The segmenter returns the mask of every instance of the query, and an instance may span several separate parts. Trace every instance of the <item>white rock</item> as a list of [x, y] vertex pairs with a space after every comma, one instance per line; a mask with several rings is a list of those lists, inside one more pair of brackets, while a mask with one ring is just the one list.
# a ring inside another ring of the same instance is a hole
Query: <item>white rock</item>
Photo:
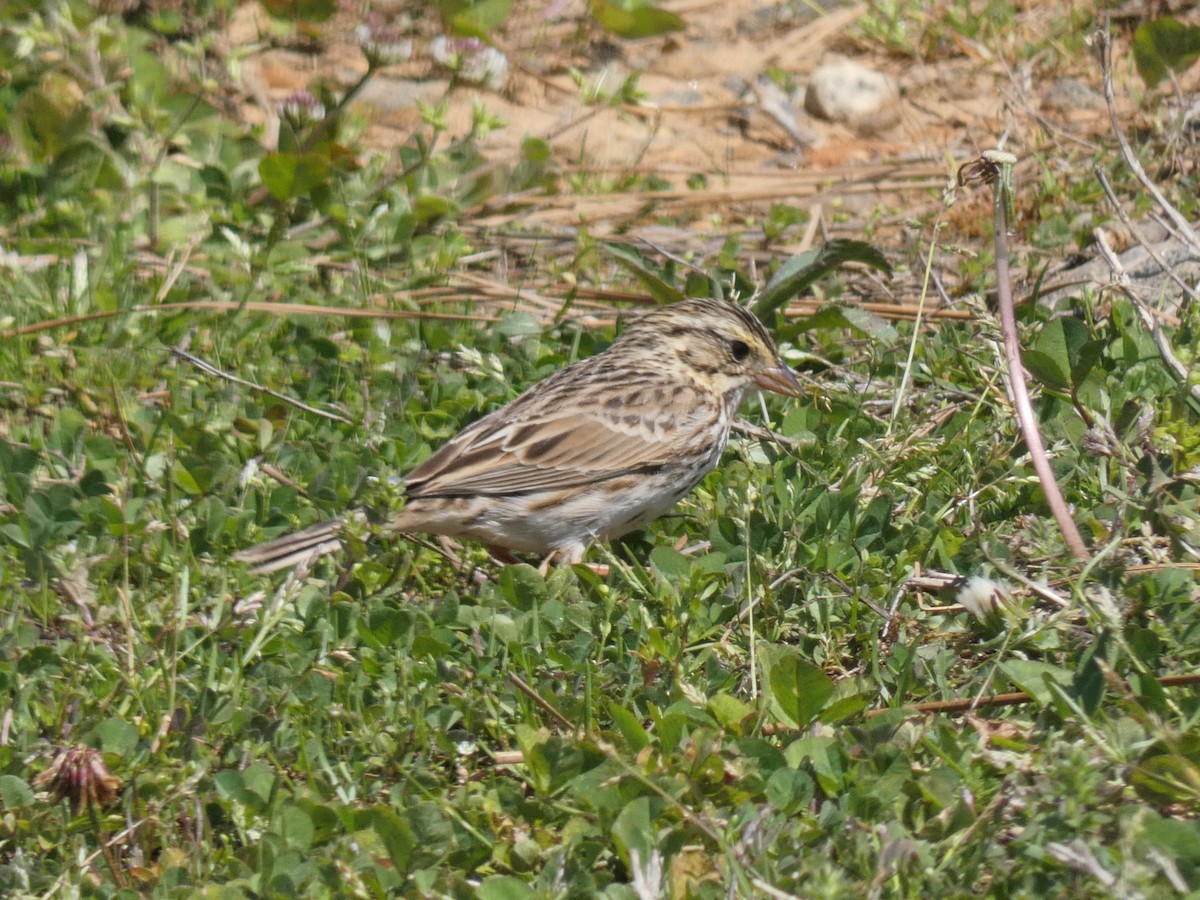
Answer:
[[899, 90], [895, 81], [887, 75], [843, 57], [829, 57], [811, 76], [805, 93], [805, 109], [813, 115], [834, 122], [842, 122], [863, 132], [878, 132], [895, 124], [899, 118]]

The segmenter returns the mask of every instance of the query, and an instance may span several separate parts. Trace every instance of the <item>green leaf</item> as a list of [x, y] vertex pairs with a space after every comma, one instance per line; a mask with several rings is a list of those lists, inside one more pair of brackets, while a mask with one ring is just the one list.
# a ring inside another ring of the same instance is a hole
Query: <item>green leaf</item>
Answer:
[[406, 811], [406, 817], [414, 840], [413, 857], [413, 865], [417, 868], [424, 868], [436, 865], [452, 852], [456, 846], [453, 826], [447, 814], [435, 802], [418, 803]]
[[420, 224], [426, 224], [449, 217], [454, 217], [460, 208], [452, 199], [432, 194], [422, 194], [415, 199], [412, 206], [416, 221]]
[[492, 32], [507, 19], [511, 11], [512, 4], [511, 0], [478, 0], [474, 2], [467, 0], [439, 0], [439, 8], [452, 33], [465, 37], [476, 37], [485, 41], [490, 40]]
[[1193, 821], [1183, 821], [1172, 818], [1163, 818], [1152, 812], [1147, 812], [1143, 821], [1143, 837], [1149, 843], [1153, 845], [1169, 859], [1184, 860], [1194, 865], [1200, 862], [1200, 823]]
[[818, 280], [848, 262], [858, 262], [882, 272], [890, 278], [892, 270], [885, 256], [870, 244], [856, 240], [833, 240], [820, 247], [792, 257], [783, 263], [768, 284], [755, 300], [752, 309], [761, 318], [766, 318], [807, 289]]
[[528, 162], [542, 164], [549, 163], [552, 159], [552, 152], [549, 142], [539, 136], [527, 136], [522, 139], [521, 148], [522, 158]]
[[585, 755], [580, 748], [558, 737], [552, 737], [524, 750], [526, 763], [532, 773], [536, 772], [538, 776], [534, 785], [544, 794], [551, 795], [558, 791], [585, 769]]
[[1140, 75], [1148, 87], [1153, 87], [1166, 78], [1168, 70], [1179, 72], [1191, 66], [1200, 56], [1200, 26], [1189, 26], [1176, 19], [1168, 17], [1147, 22], [1138, 27], [1134, 35], [1133, 45], [1134, 59]]
[[1158, 740], [1142, 754], [1141, 759], [1131, 772], [1131, 783], [1138, 795], [1152, 802], [1173, 804], [1182, 802], [1195, 807], [1200, 801], [1200, 734], [1189, 732], [1184, 734]]
[[708, 699], [707, 707], [723, 728], [736, 730], [740, 731], [740, 725], [755, 713], [754, 707], [726, 693], [720, 693]]
[[1037, 379], [1051, 389], [1061, 391], [1077, 389], [1098, 361], [1103, 350], [1104, 343], [1090, 339], [1091, 335], [1087, 325], [1068, 315], [1051, 320], [1040, 333], [1033, 349], [1024, 352], [1022, 356], [1024, 364]]
[[533, 890], [528, 884], [515, 877], [504, 875], [494, 875], [486, 878], [481, 882], [475, 894], [478, 900], [528, 900], [536, 895]]
[[843, 697], [831, 703], [823, 709], [819, 717], [819, 721], [829, 724], [837, 723], [853, 717], [868, 707], [871, 702], [871, 697], [864, 693], [859, 693]]
[[135, 727], [122, 719], [116, 718], [109, 718], [98, 725], [95, 730], [96, 735], [102, 752], [120, 755], [130, 753], [136, 748], [138, 740], [138, 733]]
[[1076, 671], [1071, 691], [1079, 700], [1081, 706], [1089, 715], [1095, 715], [1105, 695], [1106, 683], [1101, 667], [1096, 662], [1095, 651], [1103, 645], [1098, 641], [1085, 655], [1084, 659]]
[[1131, 782], [1135, 790], [1143, 799], [1163, 803], [1181, 803], [1194, 805], [1200, 802], [1200, 767], [1195, 760], [1179, 754], [1159, 754], [1146, 759], [1132, 771]]
[[313, 821], [305, 811], [289, 803], [281, 808], [277, 825], [277, 830], [288, 846], [300, 850], [306, 850], [312, 845], [314, 834], [314, 828]]
[[222, 770], [214, 775], [213, 782], [220, 796], [242, 803], [247, 802], [247, 792], [240, 772], [236, 770]]
[[391, 608], [380, 608], [372, 610], [367, 621], [357, 620], [357, 632], [368, 644], [377, 648], [387, 648], [399, 643], [406, 643], [414, 627], [414, 614], [410, 611]]
[[1133, 671], [1129, 676], [1128, 681], [1134, 695], [1140, 699], [1147, 708], [1157, 710], [1166, 710], [1168, 706], [1168, 698], [1160, 682], [1152, 675]]
[[1050, 706], [1053, 700], [1053, 694], [1048, 685], [1049, 681], [1063, 688], [1069, 688], [1073, 680], [1072, 673], [1063, 668], [1039, 661], [1027, 660], [1009, 660], [1000, 664], [1001, 669], [1014, 684], [1032, 697], [1039, 706], [1046, 707]]
[[677, 583], [687, 576], [691, 570], [691, 560], [672, 548], [665, 546], [658, 546], [652, 550], [649, 559], [651, 565], [662, 578], [668, 583]]
[[771, 773], [765, 786], [764, 796], [771, 807], [786, 815], [793, 814], [810, 801], [814, 793], [815, 786], [812, 778], [805, 772], [786, 767], [778, 769]]
[[0, 804], [4, 809], [9, 810], [33, 804], [35, 797], [33, 790], [25, 781], [14, 775], [0, 775]]
[[606, 31], [619, 37], [631, 39], [651, 37], [683, 30], [685, 26], [683, 19], [676, 14], [644, 4], [626, 4], [622, 5], [604, 0], [591, 0], [590, 8], [594, 20]]
[[654, 832], [651, 815], [650, 798], [642, 796], [633, 800], [624, 807], [613, 822], [612, 829], [613, 838], [627, 865], [631, 863], [631, 856], [635, 851], [642, 861], [649, 859], [654, 846]]
[[791, 767], [799, 768], [803, 765], [810, 766], [822, 790], [832, 796], [840, 793], [847, 780], [845, 768], [845, 759], [835, 746], [835, 738], [810, 735], [797, 739], [784, 750], [784, 758]]
[[548, 598], [548, 590], [545, 580], [536, 568], [527, 564], [518, 564], [505, 567], [500, 573], [499, 588], [502, 596], [513, 608], [524, 611], [530, 611]]
[[659, 745], [664, 748], [671, 749], [679, 747], [689, 732], [697, 728], [716, 728], [718, 723], [709, 711], [695, 706], [688, 701], [682, 700], [673, 704], [656, 718], [655, 727]]
[[1042, 351], [1034, 349], [1029, 349], [1021, 352], [1021, 360], [1024, 366], [1035, 379], [1053, 390], [1062, 391], [1067, 390], [1069, 383], [1069, 375], [1056, 358]]
[[261, 809], [265, 809], [273, 794], [278, 780], [275, 770], [265, 763], [255, 763], [245, 769], [241, 774], [243, 783], [251, 805]]
[[629, 247], [623, 245], [606, 243], [601, 246], [615, 261], [637, 278], [659, 304], [665, 305], [681, 301], [686, 297], [681, 291], [668, 283], [648, 268], [643, 258]]
[[445, 659], [451, 650], [447, 644], [428, 634], [416, 634], [413, 638], [411, 648], [413, 658]]
[[0, 536], [2, 536], [8, 541], [19, 548], [28, 549], [32, 546], [25, 530], [19, 523], [8, 523], [0, 527]]
[[202, 489], [199, 484], [196, 478], [184, 465], [182, 461], [177, 461], [172, 470], [172, 476], [174, 484], [186, 493], [193, 496], [203, 493]]
[[325, 804], [306, 799], [299, 799], [294, 802], [296, 807], [305, 813], [313, 828], [313, 838], [311, 842], [321, 844], [327, 842], [339, 834], [342, 828], [338, 806]]
[[609, 713], [618, 729], [633, 751], [637, 752], [650, 744], [649, 736], [635, 715], [614, 701], [609, 701], [608, 706]]
[[329, 165], [315, 154], [270, 153], [263, 157], [259, 164], [259, 173], [264, 185], [274, 197], [280, 200], [289, 200], [305, 196], [328, 179], [330, 174]]
[[337, 7], [336, 0], [261, 0], [262, 5], [271, 15], [285, 20], [313, 24], [324, 22], [332, 16]]
[[788, 724], [797, 728], [807, 727], [821, 711], [833, 692], [834, 685], [831, 679], [820, 669], [801, 659], [795, 651], [786, 647], [767, 648], [765, 655], [769, 661], [766, 680], [775, 713]]
[[864, 336], [871, 337], [883, 342], [890, 342], [898, 339], [898, 333], [894, 327], [884, 319], [865, 309], [851, 304], [830, 303], [822, 306], [812, 315], [798, 322], [798, 330], [802, 332], [817, 329], [847, 328]]
[[409, 825], [390, 808], [377, 807], [372, 810], [371, 825], [383, 844], [395, 869], [401, 873], [407, 873], [410, 868], [412, 853], [415, 843]]

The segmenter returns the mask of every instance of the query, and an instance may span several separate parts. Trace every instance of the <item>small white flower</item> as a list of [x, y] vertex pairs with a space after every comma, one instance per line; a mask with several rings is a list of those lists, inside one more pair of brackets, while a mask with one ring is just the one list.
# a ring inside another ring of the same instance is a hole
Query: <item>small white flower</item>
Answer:
[[434, 61], [441, 65], [451, 68], [457, 67], [457, 54], [452, 48], [449, 40], [443, 35], [438, 35], [431, 42], [429, 46], [429, 52]]
[[435, 62], [457, 73], [462, 80], [469, 83], [482, 85], [491, 90], [500, 90], [506, 83], [510, 64], [503, 52], [493, 47], [487, 46], [476, 38], [455, 39], [440, 35], [431, 40], [429, 51]]
[[257, 475], [259, 467], [259, 463], [257, 458], [251, 458], [245, 465], [239, 473], [238, 478], [238, 483], [239, 487], [244, 487], [253, 482]]
[[358, 44], [373, 65], [378, 66], [396, 65], [407, 61], [412, 57], [414, 48], [412, 39], [402, 34], [398, 29], [388, 26], [374, 26], [366, 24], [361, 24], [356, 27], [355, 33]]
[[479, 53], [467, 56], [464, 60], [460, 72], [460, 77], [465, 81], [482, 85], [490, 90], [497, 91], [503, 87], [507, 80], [509, 65], [506, 56], [494, 47], [485, 47]]
[[277, 105], [280, 115], [301, 123], [320, 121], [325, 118], [326, 110], [323, 104], [311, 93], [305, 90], [300, 90], [291, 94]]
[[972, 576], [958, 592], [956, 599], [973, 617], [982, 622], [988, 619], [999, 609], [1008, 591], [1002, 584], [981, 576]]

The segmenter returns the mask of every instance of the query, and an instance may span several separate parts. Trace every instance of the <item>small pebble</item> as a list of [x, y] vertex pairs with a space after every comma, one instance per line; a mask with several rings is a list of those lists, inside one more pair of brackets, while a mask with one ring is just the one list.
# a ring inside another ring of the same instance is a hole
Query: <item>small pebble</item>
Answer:
[[899, 120], [899, 90], [895, 81], [887, 75], [845, 58], [833, 57], [820, 65], [810, 78], [805, 95], [805, 109], [813, 115], [828, 121], [844, 123], [862, 132], [873, 133], [889, 128]]

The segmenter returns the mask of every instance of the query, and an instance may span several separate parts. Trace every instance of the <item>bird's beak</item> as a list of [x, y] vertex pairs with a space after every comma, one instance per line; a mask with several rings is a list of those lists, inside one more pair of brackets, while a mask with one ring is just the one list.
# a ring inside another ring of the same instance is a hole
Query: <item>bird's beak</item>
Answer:
[[787, 396], [800, 396], [803, 391], [802, 386], [795, 374], [787, 365], [780, 360], [776, 360], [776, 365], [760, 372], [754, 376], [754, 381], [760, 388]]

